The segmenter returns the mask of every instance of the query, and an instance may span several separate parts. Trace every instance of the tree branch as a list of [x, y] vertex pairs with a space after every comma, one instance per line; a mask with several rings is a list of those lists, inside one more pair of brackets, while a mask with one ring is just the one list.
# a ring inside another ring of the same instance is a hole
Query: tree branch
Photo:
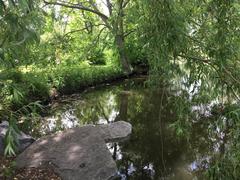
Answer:
[[[70, 31], [63, 35], [63, 37], [65, 37], [73, 33], [80, 32], [86, 30], [87, 30], [86, 26], [85, 28], [74, 30]], [[93, 25], [93, 27], [103, 26], [107, 27], [106, 26], [105, 24], [95, 24], [97, 25]]]
[[124, 36], [125, 37], [129, 36], [130, 34], [135, 32], [136, 30], [137, 29], [134, 29], [130, 30], [130, 31], [125, 33]]
[[181, 55], [183, 54], [177, 56], [187, 59], [191, 59], [203, 62], [203, 63], [210, 64], [210, 60], [204, 59], [198, 57], [192, 56]]
[[[108, 21], [108, 18], [106, 15], [103, 16], [106, 16], [107, 17], [107, 18], [106, 18], [102, 16], [101, 17], [102, 20], [111, 31], [112, 28]], [[97, 6], [93, 0], [89, 0], [90, 3], [93, 8], [96, 12], [100, 12]]]
[[100, 37], [102, 33], [105, 29], [105, 27], [103, 27], [100, 31], [95, 40], [94, 41], [94, 45], [96, 42], [96, 45], [99, 41]]
[[5, 12], [6, 10], [6, 6], [3, 0], [0, 0], [0, 4], [1, 4], [4, 10]]
[[110, 17], [112, 14], [112, 5], [110, 1], [111, 0], [106, 0], [107, 6], [109, 13]]
[[[198, 57], [188, 56], [182, 55], [178, 55], [178, 56], [186, 59], [190, 59], [199, 61], [209, 65], [210, 66], [217, 72], [219, 76], [222, 80], [222, 81], [226, 83], [228, 86], [229, 84], [229, 82], [224, 81], [225, 80], [221, 77], [223, 76], [219, 71], [216, 66], [216, 63], [215, 66], [213, 62], [212, 64], [211, 61], [207, 59], [203, 59]], [[225, 68], [222, 69], [225, 74], [226, 75], [232, 79], [235, 83], [240, 84], [240, 81], [231, 74], [231, 72], [230, 72]]]
[[81, 29], [73, 30], [69, 32], [67, 32], [67, 33], [62, 36], [65, 37], [73, 33], [74, 33], [86, 30], [88, 28], [83, 28]]
[[126, 0], [123, 4], [122, 8], [123, 7], [124, 8], [129, 4], [130, 0]]
[[56, 1], [57, 2], [51, 2], [44, 0], [44, 3], [48, 5], [55, 5], [62, 6], [68, 8], [77, 9], [90, 12], [95, 14], [107, 20], [109, 18], [106, 15], [97, 10], [89, 8], [80, 4], [64, 3]]

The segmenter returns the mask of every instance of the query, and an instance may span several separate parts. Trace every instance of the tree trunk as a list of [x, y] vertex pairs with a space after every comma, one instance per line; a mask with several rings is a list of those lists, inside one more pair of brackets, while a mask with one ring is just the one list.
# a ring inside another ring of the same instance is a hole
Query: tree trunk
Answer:
[[122, 66], [122, 68], [125, 74], [128, 75], [132, 73], [132, 68], [127, 55], [125, 52], [125, 43], [124, 38], [125, 40], [124, 33], [124, 13], [123, 0], [117, 0], [117, 16], [115, 21], [113, 21], [113, 33], [115, 36], [115, 44], [117, 48], [119, 55], [120, 62]]
[[125, 74], [126, 73], [128, 75], [132, 73], [132, 68], [127, 55], [125, 52], [125, 48], [124, 39], [123, 35], [116, 35], [115, 42], [119, 55], [121, 66], [122, 64], [122, 68]]

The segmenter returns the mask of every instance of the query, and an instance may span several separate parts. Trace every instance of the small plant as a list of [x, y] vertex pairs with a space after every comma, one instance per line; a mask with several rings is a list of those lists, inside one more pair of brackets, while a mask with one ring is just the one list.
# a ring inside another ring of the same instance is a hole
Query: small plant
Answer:
[[13, 175], [14, 175], [16, 166], [16, 162], [11, 160], [12, 161], [8, 163], [10, 164], [4, 165], [3, 166], [3, 173], [2, 174], [4, 179], [12, 179]]
[[17, 137], [17, 136], [19, 133], [20, 132], [17, 126], [16, 120], [15, 119], [12, 114], [11, 114], [9, 122], [9, 127], [5, 137], [5, 148], [4, 155], [7, 156], [15, 156], [16, 154], [17, 149], [17, 145], [19, 144]]
[[17, 137], [20, 132], [17, 125], [18, 124], [17, 121], [20, 117], [26, 117], [25, 119], [29, 118], [27, 117], [31, 117], [35, 114], [41, 109], [42, 109], [42, 105], [38, 102], [40, 101], [36, 101], [23, 106], [15, 111], [10, 109], [11, 108], [7, 109], [0, 110], [1, 114], [0, 113], [0, 118], [10, 119], [9, 120], [9, 126], [4, 140], [5, 144], [5, 148], [4, 155], [7, 156], [11, 156], [9, 157], [15, 156], [18, 149], [17, 148], [19, 144]]

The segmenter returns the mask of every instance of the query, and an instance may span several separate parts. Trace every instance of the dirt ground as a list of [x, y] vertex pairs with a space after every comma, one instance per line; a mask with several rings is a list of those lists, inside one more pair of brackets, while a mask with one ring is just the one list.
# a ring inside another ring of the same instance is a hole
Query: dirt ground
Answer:
[[49, 169], [30, 168], [26, 169], [15, 169], [14, 160], [14, 158], [7, 158], [0, 156], [0, 179], [3, 180], [61, 180], [61, 178], [56, 175], [53, 170]]

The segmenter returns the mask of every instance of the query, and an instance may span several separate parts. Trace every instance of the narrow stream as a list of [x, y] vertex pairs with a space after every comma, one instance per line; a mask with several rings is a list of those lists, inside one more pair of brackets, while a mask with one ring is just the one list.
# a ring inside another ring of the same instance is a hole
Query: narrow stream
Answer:
[[[145, 85], [146, 77], [138, 77], [121, 82], [92, 89], [78, 95], [66, 96], [52, 106], [51, 115], [36, 123], [33, 129], [33, 134], [40, 136], [76, 126], [81, 126], [85, 124], [104, 124], [122, 120], [130, 122], [133, 127], [133, 132], [129, 140], [123, 143], [111, 143], [107, 144], [118, 166], [120, 179], [146, 180], [151, 179], [175, 179], [179, 180], [200, 179], [209, 167], [214, 156], [220, 152], [225, 142], [223, 141], [224, 135], [222, 132], [218, 132], [216, 127], [212, 128], [210, 123], [212, 118], [211, 109], [213, 105], [195, 105], [188, 108], [188, 99], [180, 98], [182, 96], [175, 90], [160, 88], [151, 92]], [[209, 128], [215, 129], [215, 133], [209, 132]]]

